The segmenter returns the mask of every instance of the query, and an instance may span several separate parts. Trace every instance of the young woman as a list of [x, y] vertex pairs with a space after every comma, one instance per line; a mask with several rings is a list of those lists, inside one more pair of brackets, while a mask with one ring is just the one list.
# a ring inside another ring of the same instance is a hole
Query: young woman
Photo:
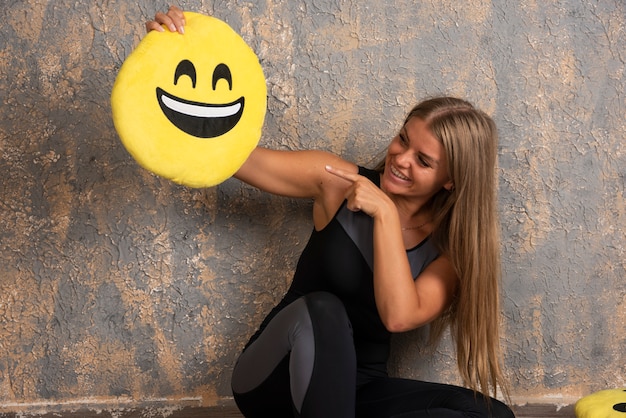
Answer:
[[[443, 97], [424, 101], [411, 110], [396, 137], [391, 140], [384, 160], [376, 170], [360, 167], [333, 154], [319, 151], [279, 151], [256, 148], [234, 177], [265, 191], [283, 196], [313, 198], [313, 232], [299, 260], [291, 287], [281, 301], [268, 315], [241, 353], [233, 372], [232, 387], [236, 403], [246, 417], [305, 417], [336, 418], [363, 417], [513, 417], [511, 410], [488, 394], [503, 385], [499, 349], [499, 248], [495, 170], [498, 134], [491, 118], [462, 99]], [[468, 388], [389, 377], [386, 370], [391, 334], [414, 329], [429, 324], [434, 341], [448, 325], [456, 342], [459, 371]], [[162, 25], [185, 36], [183, 11], [172, 6], [167, 14], [159, 13], [145, 28], [163, 31]]]

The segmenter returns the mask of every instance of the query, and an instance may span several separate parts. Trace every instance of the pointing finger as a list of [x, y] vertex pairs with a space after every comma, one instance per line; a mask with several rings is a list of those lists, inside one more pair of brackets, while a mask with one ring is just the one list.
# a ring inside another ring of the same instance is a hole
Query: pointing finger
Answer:
[[357, 174], [348, 172], [344, 170], [338, 169], [335, 168], [329, 165], [326, 165], [326, 171], [336, 176], [344, 179], [351, 182], [355, 182], [359, 177], [359, 175]]

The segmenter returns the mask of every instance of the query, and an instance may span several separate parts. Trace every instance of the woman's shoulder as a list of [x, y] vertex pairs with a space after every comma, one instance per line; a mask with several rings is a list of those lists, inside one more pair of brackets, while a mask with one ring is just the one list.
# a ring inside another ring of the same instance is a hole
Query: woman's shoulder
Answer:
[[367, 178], [375, 184], [380, 187], [380, 173], [377, 171], [360, 165], [356, 167], [358, 167], [358, 171], [359, 175], [361, 175]]

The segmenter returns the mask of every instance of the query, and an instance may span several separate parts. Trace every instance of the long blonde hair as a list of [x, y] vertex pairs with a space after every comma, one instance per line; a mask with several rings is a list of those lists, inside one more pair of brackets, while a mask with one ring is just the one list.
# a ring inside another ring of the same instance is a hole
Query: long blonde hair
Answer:
[[442, 253], [449, 257], [459, 279], [459, 287], [453, 303], [444, 315], [431, 324], [431, 342], [437, 341], [448, 324], [456, 344], [457, 364], [465, 384], [476, 391], [481, 391], [486, 397], [491, 391], [495, 396], [499, 387], [507, 391], [502, 372], [499, 333], [500, 308], [499, 304], [500, 254], [499, 221], [497, 207], [497, 181], [496, 172], [498, 135], [495, 124], [490, 117], [464, 100], [448, 97], [439, 97], [427, 100], [415, 106], [407, 116], [405, 123], [415, 116], [426, 122], [432, 134], [442, 142], [446, 154], [450, 178], [455, 186], [450, 191], [443, 189], [433, 197], [432, 206], [435, 217], [433, 238]]

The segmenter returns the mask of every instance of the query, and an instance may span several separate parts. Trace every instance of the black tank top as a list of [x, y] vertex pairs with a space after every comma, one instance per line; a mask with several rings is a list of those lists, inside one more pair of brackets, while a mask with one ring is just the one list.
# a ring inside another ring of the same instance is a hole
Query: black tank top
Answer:
[[[319, 231], [314, 229], [307, 244], [300, 257], [290, 288], [284, 297], [263, 322], [259, 330], [251, 339], [250, 344], [278, 311], [301, 296], [314, 291], [325, 291], [333, 293], [342, 300], [353, 328], [358, 370], [357, 384], [363, 384], [372, 378], [387, 376], [386, 365], [388, 359], [391, 334], [382, 323], [375, 304], [373, 284], [373, 220], [366, 213], [349, 211], [344, 201], [335, 216], [326, 227]], [[438, 253], [431, 239], [427, 238], [415, 247], [407, 251], [413, 277], [417, 277], [431, 261], [437, 258]], [[359, 166], [359, 173], [380, 187], [379, 173]]]

